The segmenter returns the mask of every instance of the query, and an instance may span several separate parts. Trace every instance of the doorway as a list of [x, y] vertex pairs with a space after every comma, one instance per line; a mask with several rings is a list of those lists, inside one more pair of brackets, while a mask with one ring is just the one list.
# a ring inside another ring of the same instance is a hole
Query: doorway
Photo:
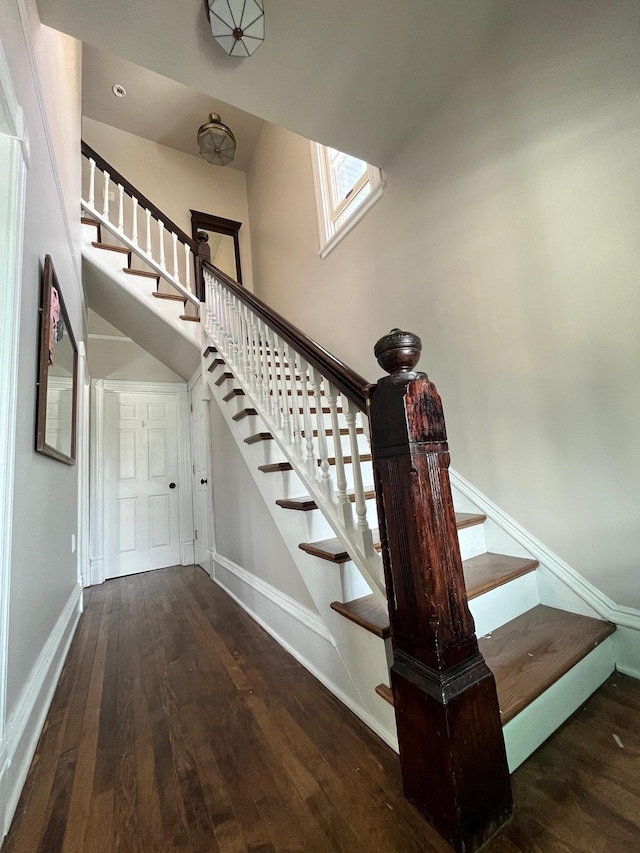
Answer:
[[242, 277], [238, 234], [243, 223], [198, 211], [190, 210], [191, 216], [193, 239], [197, 242], [197, 232], [206, 232], [208, 239], [212, 264], [238, 283], [242, 285]]

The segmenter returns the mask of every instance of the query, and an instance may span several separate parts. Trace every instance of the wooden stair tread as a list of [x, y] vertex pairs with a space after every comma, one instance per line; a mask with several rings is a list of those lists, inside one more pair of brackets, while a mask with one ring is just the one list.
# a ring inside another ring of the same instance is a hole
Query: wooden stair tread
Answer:
[[268, 473], [282, 471], [288, 471], [292, 470], [291, 464], [287, 462], [277, 462], [258, 466], [258, 468], [261, 472]]
[[[372, 460], [371, 454], [360, 454], [360, 462], [367, 462]], [[344, 456], [343, 459], [344, 464], [352, 464], [352, 456]], [[336, 457], [328, 457], [328, 462], [330, 466], [334, 466], [336, 463]], [[322, 461], [318, 458], [317, 464], [320, 466]]]
[[234, 397], [245, 396], [245, 392], [241, 389], [235, 388], [230, 391], [223, 397], [223, 401], [227, 402], [234, 398]]
[[184, 302], [183, 298], [178, 295], [162, 293], [155, 290], [152, 295], [156, 298], [167, 300], [174, 301]]
[[[480, 649], [495, 678], [503, 727], [615, 631], [614, 624], [542, 605], [538, 605], [485, 637], [479, 639]], [[393, 705], [392, 689], [382, 684], [376, 687], [376, 693]]]
[[101, 223], [97, 220], [94, 219], [86, 216], [81, 216], [81, 224], [92, 225], [93, 225], [99, 228]]
[[[329, 414], [332, 410], [328, 407], [322, 407], [322, 414]], [[309, 410], [310, 414], [316, 414], [317, 412], [316, 407], [310, 407]], [[338, 414], [342, 414], [343, 411], [341, 407], [338, 407], [336, 411]], [[302, 414], [304, 413], [304, 410], [301, 406], [298, 411]], [[293, 408], [289, 408], [289, 413], [292, 414], [293, 412]]]
[[247, 417], [252, 416], [256, 416], [257, 412], [255, 408], [249, 407], [243, 409], [233, 416], [232, 419], [235, 421], [239, 421]]
[[375, 635], [385, 639], [390, 636], [389, 618], [383, 606], [377, 601], [373, 595], [368, 595], [345, 603], [334, 601], [329, 606], [334, 610]]
[[251, 444], [258, 443], [264, 441], [272, 440], [274, 438], [270, 432], [261, 432], [250, 436], [244, 439], [244, 442], [251, 445]]
[[210, 354], [215, 354], [218, 352], [217, 348], [216, 348], [212, 346], [207, 346], [205, 350], [203, 352], [203, 357], [207, 358]]
[[[159, 280], [160, 276], [152, 271], [140, 270], [129, 267], [125, 267], [122, 271], [128, 274]], [[156, 292], [153, 295], [162, 298], [168, 298], [183, 301], [183, 297], [172, 294], [160, 294]]]
[[216, 368], [216, 367], [225, 365], [224, 359], [220, 358], [214, 358], [208, 367], [208, 372], [213, 372]]
[[220, 386], [223, 382], [234, 378], [232, 373], [228, 371], [224, 371], [218, 378], [215, 382], [216, 386]]
[[[305, 552], [333, 562], [343, 563], [351, 559], [338, 538], [334, 538], [311, 543], [300, 543], [299, 548]], [[307, 510], [318, 508], [310, 495], [306, 495], [298, 498], [276, 500], [276, 504], [286, 509]], [[473, 523], [478, 524], [483, 522], [486, 517], [482, 515], [473, 515], [465, 513], [456, 513], [456, 521], [458, 529], [469, 526], [472, 518], [476, 519]], [[376, 550], [380, 550], [379, 530], [372, 530]], [[464, 568], [468, 561], [463, 561]], [[312, 501], [313, 507], [307, 504]], [[517, 558], [504, 558], [510, 560]]]
[[[345, 436], [349, 435], [349, 431], [348, 426], [344, 428], [340, 428], [339, 432], [341, 436]], [[333, 428], [329, 428], [325, 430], [325, 436], [333, 436]], [[360, 427], [355, 430], [358, 435], [364, 434], [364, 431], [362, 427]], [[314, 428], [313, 433], [313, 437], [318, 437], [318, 430]], [[301, 436], [305, 436], [305, 431], [304, 429], [300, 431]]]
[[504, 726], [616, 630], [614, 624], [542, 605], [538, 605], [485, 637], [479, 639], [479, 647], [495, 677], [501, 713], [501, 721]]
[[384, 684], [380, 684], [376, 686], [375, 691], [379, 696], [392, 705], [394, 705], [393, 693], [391, 687]]
[[180, 319], [185, 321], [194, 322], [200, 322], [200, 318], [198, 316], [184, 315], [180, 315]]
[[298, 548], [309, 554], [336, 563], [341, 563], [349, 561], [351, 559], [338, 538], [331, 538], [325, 540], [309, 543], [304, 542], [299, 544]]
[[130, 250], [125, 247], [121, 247], [103, 243], [95, 241], [93, 241], [91, 245], [96, 248], [112, 251], [124, 254], [130, 254]]
[[538, 565], [538, 561], [531, 558], [521, 558], [487, 552], [464, 561], [463, 565], [468, 598], [472, 599], [488, 591], [511, 581], [536, 569]]

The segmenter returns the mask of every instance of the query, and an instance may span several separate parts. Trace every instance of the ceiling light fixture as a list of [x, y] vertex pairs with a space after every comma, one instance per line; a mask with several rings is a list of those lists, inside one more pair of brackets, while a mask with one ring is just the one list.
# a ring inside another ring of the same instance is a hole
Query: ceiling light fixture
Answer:
[[228, 165], [234, 160], [236, 149], [236, 139], [230, 128], [223, 124], [218, 113], [210, 113], [209, 121], [201, 126], [198, 131], [197, 138], [200, 155], [209, 163], [222, 166]]
[[264, 41], [265, 35], [265, 17], [263, 0], [204, 0], [205, 7], [211, 28], [212, 36], [228, 55], [236, 57], [247, 57], [252, 55]]
[[126, 89], [120, 84], [114, 84], [112, 87], [112, 91], [115, 96], [123, 99], [126, 95]]

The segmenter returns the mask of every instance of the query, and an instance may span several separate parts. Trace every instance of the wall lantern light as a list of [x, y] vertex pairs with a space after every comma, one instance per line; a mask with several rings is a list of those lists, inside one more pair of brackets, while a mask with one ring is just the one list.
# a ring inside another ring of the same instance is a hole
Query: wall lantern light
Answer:
[[211, 26], [212, 36], [225, 51], [228, 55], [236, 57], [247, 57], [252, 55], [264, 41], [265, 35], [265, 17], [263, 0], [204, 0], [208, 18]]
[[209, 163], [222, 166], [228, 165], [234, 160], [236, 149], [236, 139], [230, 128], [223, 124], [219, 114], [211, 113], [208, 121], [199, 128], [197, 136], [199, 151], [200, 155]]

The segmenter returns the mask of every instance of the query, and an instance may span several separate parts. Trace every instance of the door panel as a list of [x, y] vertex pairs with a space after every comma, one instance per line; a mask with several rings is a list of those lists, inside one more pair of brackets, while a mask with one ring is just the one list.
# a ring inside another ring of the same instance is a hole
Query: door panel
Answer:
[[115, 577], [180, 564], [178, 455], [177, 434], [177, 396], [168, 394], [105, 392], [105, 541], [106, 577]]

